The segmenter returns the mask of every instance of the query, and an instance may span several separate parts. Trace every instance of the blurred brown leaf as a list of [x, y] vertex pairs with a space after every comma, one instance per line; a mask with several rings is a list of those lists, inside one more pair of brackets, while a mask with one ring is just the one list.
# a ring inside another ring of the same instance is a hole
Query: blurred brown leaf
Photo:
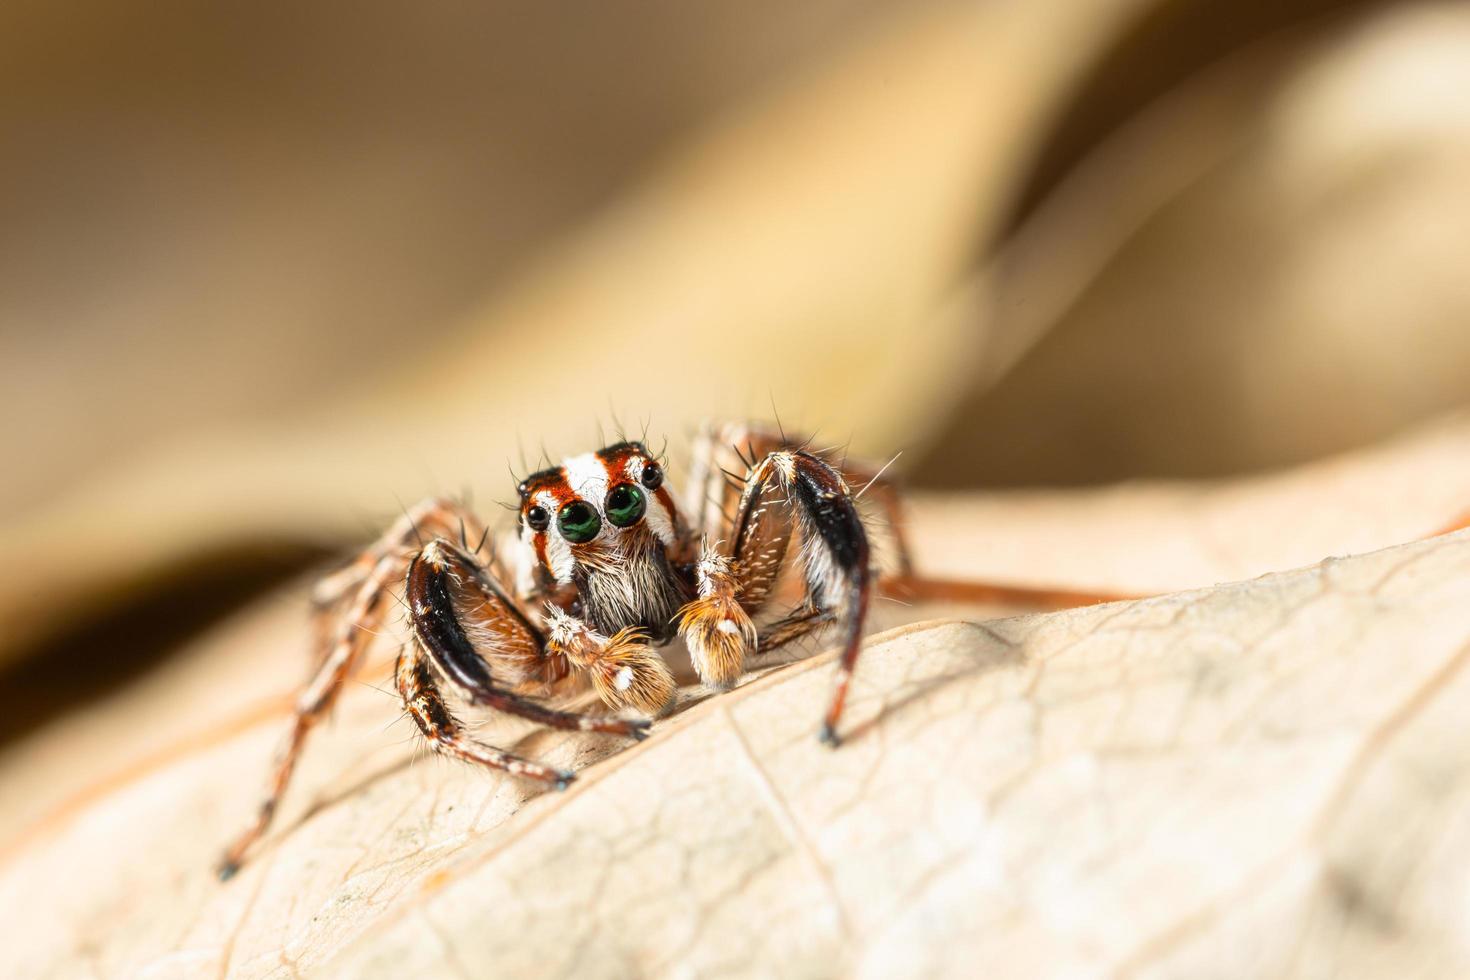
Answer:
[[[902, 5], [818, 60], [691, 132], [609, 206], [527, 261], [460, 329], [439, 330], [420, 357], [279, 415], [257, 412], [234, 424], [186, 428], [155, 444], [142, 439], [115, 461], [0, 519], [0, 568], [25, 570], [0, 577], [0, 661], [78, 616], [186, 567], [190, 559], [249, 543], [287, 541], [332, 545], [359, 537], [393, 512], [396, 501], [473, 486], [493, 496], [522, 447], [570, 452], [586, 448], [611, 410], [630, 426], [649, 418], [679, 446], [695, 419], [768, 413], [773, 401], [784, 417], [866, 452], [914, 442], [973, 369], [974, 325], [930, 316], [1007, 202], [1026, 155], [1083, 69], [1149, 4], [1148, 0], [1084, 7], [1053, 0], [1026, 4], [938, 2]], [[204, 379], [231, 370], [226, 359], [190, 367]]]
[[931, 430], [928, 457], [916, 464], [928, 481], [941, 486], [1073, 484], [1141, 476], [1217, 476], [1286, 465], [1372, 443], [1464, 403], [1470, 382], [1470, 281], [1464, 274], [1470, 232], [1470, 8], [1456, 2], [1361, 5], [1350, 13], [1305, 24], [1232, 53], [1161, 96], [1107, 139], [1038, 207], [956, 302], [960, 315], [986, 324], [981, 376], [948, 422]]
[[[137, 688], [47, 734], [4, 761], [0, 798], [50, 813], [38, 822], [6, 813], [0, 857], [0, 907], [7, 908], [0, 972], [8, 976], [230, 976], [573, 973], [596, 976], [750, 971], [880, 976], [991, 973], [1017, 976], [1111, 966], [1136, 975], [1453, 975], [1470, 965], [1455, 898], [1470, 886], [1469, 794], [1470, 535], [1458, 534], [1233, 584], [1100, 607], [984, 623], [928, 622], [876, 637], [861, 663], [846, 747], [828, 753], [811, 736], [831, 668], [828, 654], [773, 669], [731, 694], [694, 703], [641, 745], [534, 731], [517, 748], [587, 772], [567, 794], [530, 798], [524, 785], [460, 765], [420, 764], [387, 694], [363, 684], [344, 697], [333, 726], [313, 743], [276, 831], [236, 881], [220, 886], [207, 869], [251, 803], [286, 708], [282, 679], [300, 674], [301, 604], [280, 602], [249, 614]], [[1004, 494], [919, 507], [914, 529], [926, 568], [1036, 582], [1170, 588], [1419, 535], [1445, 523], [1470, 501], [1470, 420], [1460, 418], [1391, 447], [1274, 476], [1214, 486], [1157, 485], [1055, 495]], [[486, 735], [514, 743], [516, 730], [496, 721]]]

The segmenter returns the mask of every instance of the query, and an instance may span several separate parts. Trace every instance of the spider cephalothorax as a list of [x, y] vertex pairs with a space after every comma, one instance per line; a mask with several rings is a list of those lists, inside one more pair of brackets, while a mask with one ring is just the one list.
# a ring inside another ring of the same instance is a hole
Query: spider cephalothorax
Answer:
[[[517, 532], [490, 542], [475, 516], [453, 500], [432, 499], [410, 509], [380, 540], [345, 568], [319, 581], [314, 593], [322, 640], [318, 671], [298, 700], [293, 728], [256, 820], [228, 851], [221, 872], [231, 874], [271, 818], [308, 731], [330, 707], [380, 627], [400, 582], [410, 627], [396, 670], [396, 685], [405, 708], [431, 746], [440, 752], [562, 788], [574, 776], [476, 741], [444, 695], [555, 727], [641, 737], [674, 696], [675, 680], [655, 648], [680, 637], [702, 682], [716, 691], [734, 686], [751, 658], [834, 623], [840, 628], [842, 645], [831, 698], [818, 733], [833, 746], [875, 581], [868, 535], [846, 477], [865, 480], [893, 519], [896, 499], [881, 473], [844, 463], [841, 470], [782, 433], [738, 424], [706, 427], [696, 444], [682, 513], [666, 483], [662, 463], [639, 442], [620, 442], [533, 474], [520, 482]], [[589, 687], [611, 708], [637, 710], [643, 719], [579, 714], [544, 703]], [[896, 520], [890, 520], [900, 573], [907, 573], [907, 554]], [[794, 604], [779, 607], [783, 584], [795, 586]]]
[[521, 539], [535, 557], [539, 574], [563, 586], [575, 586], [576, 610], [596, 629], [609, 635], [630, 627], [640, 629], [657, 642], [671, 638], [675, 614], [692, 596], [692, 582], [687, 573], [679, 575], [670, 561], [670, 551], [684, 533], [671, 492], [664, 484], [663, 468], [639, 442], [624, 442], [565, 460], [561, 465], [532, 474], [519, 484]]

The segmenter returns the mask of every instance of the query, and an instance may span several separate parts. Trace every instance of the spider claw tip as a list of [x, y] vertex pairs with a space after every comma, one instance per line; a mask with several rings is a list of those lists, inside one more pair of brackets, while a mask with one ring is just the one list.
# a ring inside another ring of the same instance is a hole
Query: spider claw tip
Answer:
[[222, 862], [217, 866], [216, 872], [218, 879], [222, 882], [229, 881], [239, 871], [241, 864], [237, 861], [227, 860]]
[[824, 723], [819, 732], [819, 741], [830, 748], [835, 749], [841, 746], [841, 738], [837, 733], [834, 727], [829, 723]]
[[565, 791], [576, 778], [575, 774], [570, 772], [564, 772], [559, 775], [552, 785], [557, 792]]

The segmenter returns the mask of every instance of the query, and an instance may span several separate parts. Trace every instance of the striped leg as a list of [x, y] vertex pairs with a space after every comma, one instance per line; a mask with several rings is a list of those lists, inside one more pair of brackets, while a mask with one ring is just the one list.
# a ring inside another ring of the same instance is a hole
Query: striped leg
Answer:
[[312, 588], [312, 604], [318, 609], [331, 609], [357, 590], [377, 562], [386, 554], [413, 546], [422, 547], [424, 542], [439, 537], [461, 540], [467, 550], [478, 550], [487, 538], [485, 526], [467, 508], [449, 498], [428, 498], [407, 509], [375, 543], [343, 567], [319, 579]]
[[806, 608], [799, 608], [786, 616], [762, 627], [759, 633], [757, 649], [761, 653], [767, 653], [803, 638], [833, 622], [837, 618], [833, 612]]
[[436, 684], [428, 657], [418, 644], [409, 644], [400, 654], [395, 672], [396, 685], [406, 709], [433, 750], [471, 763], [505, 771], [513, 775], [546, 783], [562, 791], [574, 778], [574, 774], [546, 766], [480, 743], [467, 735], [463, 725], [446, 703]]
[[477, 548], [485, 538], [482, 524], [462, 506], [446, 498], [429, 498], [410, 508], [373, 544], [344, 567], [318, 580], [312, 595], [317, 653], [314, 674], [298, 697], [291, 730], [283, 744], [254, 820], [227, 850], [217, 870], [223, 879], [235, 874], [247, 850], [266, 832], [284, 793], [310, 731], [333, 704], [344, 683], [354, 672], [383, 621], [391, 588], [401, 580], [420, 535], [437, 533], [456, 534], [467, 540], [474, 536]]
[[619, 692], [641, 691], [654, 682], [647, 677], [650, 672], [667, 678], [665, 701], [674, 687], [666, 665], [647, 646], [630, 637], [620, 638], [617, 649], [592, 652], [563, 641], [564, 623], [553, 617], [553, 636], [548, 641], [508, 595], [477, 567], [470, 556], [440, 538], [425, 547], [408, 569], [405, 589], [415, 641], [444, 676], [471, 702], [558, 729], [592, 731], [642, 738], [650, 722], [554, 710], [520, 695], [519, 691], [550, 688], [540, 683], [548, 665], [559, 662], [595, 671], [593, 681], [601, 694], [600, 673], [626, 670], [628, 679]]
[[[929, 577], [916, 570], [903, 519], [903, 494], [883, 468], [856, 460], [844, 460], [839, 470], [845, 482], [858, 488], [852, 495], [871, 502], [876, 516], [881, 516], [886, 528], [871, 528], [893, 554], [892, 569], [880, 574], [874, 586], [881, 595], [906, 601], [932, 601], [1018, 605], [1057, 609], [1136, 598], [1140, 596], [1044, 587], [1034, 587]], [[764, 457], [777, 451], [798, 452], [810, 441], [783, 433], [773, 426], [754, 422], [727, 422], [706, 424], [697, 435], [693, 448], [692, 482], [687, 512], [695, 516], [694, 526], [716, 541], [733, 521], [744, 486], [738, 475], [746, 474]], [[1470, 524], [1470, 515], [1449, 529]]]
[[820, 729], [821, 740], [834, 746], [838, 743], [837, 728], [844, 707], [851, 674], [860, 651], [863, 627], [873, 586], [868, 539], [851, 492], [839, 472], [813, 454], [800, 450], [777, 450], [755, 463], [747, 475], [738, 510], [728, 534], [730, 552], [726, 559], [708, 555], [699, 563], [700, 597], [681, 611], [681, 628], [702, 678], [717, 688], [733, 683], [757, 640], [749, 618], [766, 604], [789, 555], [792, 537], [797, 535], [811, 621], [797, 626], [794, 617], [775, 635], [785, 643], [830, 617], [842, 625], [843, 642], [831, 698]]
[[[690, 480], [685, 512], [692, 516], [692, 525], [711, 540], [716, 540], [733, 519], [744, 488], [743, 478], [761, 459], [775, 452], [805, 450], [812, 440], [781, 432], [778, 428], [761, 422], [706, 423], [697, 434], [692, 447]], [[866, 497], [882, 520], [883, 544], [892, 551], [894, 565], [899, 576], [911, 577], [913, 562], [904, 524], [901, 492], [884, 467], [876, 467], [859, 460], [844, 460], [839, 471], [848, 485], [859, 487], [853, 498]]]
[[358, 586], [355, 597], [347, 613], [337, 621], [331, 643], [311, 679], [297, 698], [292, 727], [280, 750], [263, 799], [252, 822], [226, 851], [218, 867], [220, 878], [227, 879], [237, 871], [247, 851], [267, 830], [293, 773], [298, 757], [311, 730], [332, 705], [346, 681], [360, 664], [363, 655], [383, 620], [390, 588], [402, 573], [409, 556], [401, 551], [388, 551], [379, 557]]

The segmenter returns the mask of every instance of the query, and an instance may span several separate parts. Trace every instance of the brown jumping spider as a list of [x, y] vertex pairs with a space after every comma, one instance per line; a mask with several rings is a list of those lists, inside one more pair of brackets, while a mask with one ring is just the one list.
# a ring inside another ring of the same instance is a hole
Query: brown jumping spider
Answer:
[[[443, 695], [447, 685], [461, 700], [560, 728], [644, 738], [651, 721], [557, 710], [542, 703], [591, 686], [607, 705], [655, 717], [674, 697], [675, 679], [655, 648], [681, 637], [700, 679], [710, 688], [727, 691], [741, 677], [748, 657], [773, 650], [834, 621], [840, 626], [841, 653], [819, 738], [833, 747], [872, 594], [899, 583], [906, 594], [928, 591], [911, 575], [893, 488], [878, 471], [846, 463], [839, 469], [781, 433], [744, 425], [707, 426], [696, 440], [688, 497], [678, 509], [659, 459], [638, 442], [620, 442], [533, 474], [519, 483], [518, 535], [487, 542], [486, 527], [458, 503], [434, 498], [410, 509], [371, 548], [314, 587], [320, 665], [296, 702], [294, 723], [254, 822], [227, 851], [219, 870], [231, 876], [270, 821], [307, 735], [357, 668], [401, 586], [411, 629], [395, 668], [396, 686], [408, 713], [433, 750], [563, 789], [575, 775], [490, 747], [472, 738]], [[869, 539], [851, 482], [873, 487], [876, 504], [886, 510], [896, 572], [882, 577], [873, 566]], [[794, 609], [771, 610], [780, 584], [794, 581], [802, 598]]]

